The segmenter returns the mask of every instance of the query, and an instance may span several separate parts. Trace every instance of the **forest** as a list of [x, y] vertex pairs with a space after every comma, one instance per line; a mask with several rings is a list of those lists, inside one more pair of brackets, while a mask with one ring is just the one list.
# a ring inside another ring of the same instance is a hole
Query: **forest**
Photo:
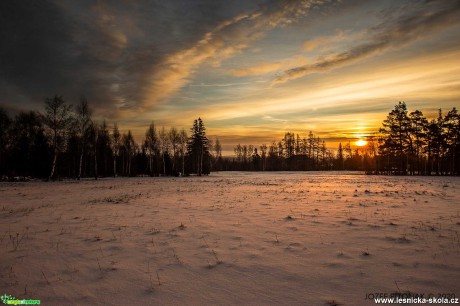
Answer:
[[235, 158], [225, 163], [225, 170], [263, 170], [273, 171], [282, 170], [297, 171], [320, 170], [359, 170], [371, 174], [416, 175], [460, 175], [460, 116], [456, 108], [451, 109], [445, 116], [439, 108], [437, 118], [428, 120], [419, 109], [409, 113], [405, 102], [399, 102], [383, 121], [380, 129], [371, 135], [366, 136], [366, 146], [352, 148], [350, 141], [344, 144], [340, 143], [335, 151], [328, 149], [325, 141], [315, 135], [310, 131], [306, 137], [301, 137], [297, 134], [287, 132], [281, 140], [272, 142], [268, 147], [265, 143], [259, 147], [252, 145], [238, 145], [234, 148]]
[[219, 139], [207, 139], [205, 126], [201, 118], [196, 119], [188, 132], [184, 129], [157, 127], [153, 122], [146, 128], [145, 137], [141, 143], [136, 142], [130, 130], [122, 134], [115, 122], [110, 128], [105, 121], [98, 122], [92, 118], [92, 112], [86, 97], [81, 97], [78, 105], [74, 107], [59, 96], [45, 99], [43, 112], [20, 112], [12, 118], [7, 112], [0, 108], [0, 180], [22, 180], [33, 178], [52, 180], [67, 178], [79, 179], [86, 177], [133, 176], [158, 176], [207, 175], [212, 171], [278, 171], [355, 170], [364, 171], [369, 174], [406, 175], [460, 175], [460, 116], [455, 107], [445, 114], [439, 109], [437, 118], [429, 120], [418, 110], [409, 112], [404, 102], [399, 102], [383, 121], [381, 129], [366, 137], [366, 146], [353, 148], [351, 142], [340, 143], [336, 149], [328, 148], [326, 142], [311, 131], [304, 137], [288, 131], [283, 138], [270, 144], [252, 145], [239, 144], [234, 146], [234, 157], [223, 157]]
[[[144, 175], [155, 176], [179, 176], [193, 173], [197, 175], [208, 175], [211, 170], [211, 155], [209, 151], [210, 143], [206, 136], [206, 129], [201, 118], [195, 119], [189, 135], [184, 129], [179, 130], [173, 127], [168, 130], [163, 127], [159, 130], [153, 122], [147, 127], [143, 143], [137, 143], [129, 129], [126, 133], [121, 133], [116, 123], [110, 128], [105, 121], [99, 123], [92, 118], [92, 112], [86, 98], [82, 97], [78, 105], [74, 108], [59, 95], [45, 100], [43, 113], [31, 111], [21, 112], [11, 119], [4, 110], [0, 109], [0, 175], [3, 180], [22, 180], [28, 178], [39, 178], [49, 180], [68, 178], [78, 179], [85, 177], [132, 176]], [[220, 147], [218, 141], [214, 147]]]

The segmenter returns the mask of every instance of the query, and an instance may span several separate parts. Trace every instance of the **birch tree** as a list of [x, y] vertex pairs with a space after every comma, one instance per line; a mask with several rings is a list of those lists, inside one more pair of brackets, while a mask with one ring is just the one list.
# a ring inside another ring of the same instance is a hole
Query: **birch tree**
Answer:
[[98, 169], [97, 156], [97, 152], [99, 133], [99, 127], [97, 123], [93, 121], [90, 125], [88, 129], [88, 142], [90, 151], [93, 158], [94, 174], [95, 180], [99, 179], [98, 178]]
[[80, 180], [82, 171], [82, 167], [84, 152], [87, 145], [88, 130], [91, 124], [91, 112], [88, 105], [87, 99], [82, 95], [80, 102], [77, 106], [76, 111], [76, 130], [77, 136], [80, 141], [80, 151], [78, 171], [77, 180]]
[[117, 175], [117, 158], [118, 158], [120, 154], [121, 140], [121, 135], [118, 128], [117, 124], [115, 122], [111, 137], [111, 146], [113, 157], [113, 169], [114, 173], [113, 174], [115, 178]]
[[43, 119], [53, 152], [53, 159], [49, 179], [54, 179], [58, 157], [58, 155], [66, 150], [67, 142], [69, 133], [73, 118], [71, 110], [72, 106], [66, 103], [62, 97], [56, 95], [54, 98], [45, 98], [45, 112]]
[[126, 162], [125, 171], [128, 176], [132, 175], [131, 174], [132, 159], [135, 154], [136, 150], [136, 144], [130, 130], [128, 130], [128, 134], [123, 134], [122, 139], [122, 143], [125, 153], [126, 158]]
[[169, 144], [170, 144], [168, 135], [164, 127], [163, 126], [159, 133], [159, 139], [160, 149], [162, 157], [163, 167], [163, 175], [166, 176], [166, 168], [165, 155], [168, 154], [169, 148]]
[[182, 161], [182, 175], [186, 174], [185, 173], [185, 160], [186, 148], [188, 137], [187, 133], [184, 128], [180, 132], [180, 153]]
[[153, 160], [155, 156], [158, 151], [159, 140], [158, 139], [156, 129], [154, 123], [152, 122], [146, 132], [146, 138], [144, 144], [145, 151], [148, 159], [148, 164], [150, 175], [151, 176], [153, 176]]
[[170, 143], [172, 151], [172, 168], [174, 175], [176, 172], [176, 167], [175, 163], [179, 147], [180, 143], [180, 135], [176, 128], [172, 127], [169, 132], [168, 136]]

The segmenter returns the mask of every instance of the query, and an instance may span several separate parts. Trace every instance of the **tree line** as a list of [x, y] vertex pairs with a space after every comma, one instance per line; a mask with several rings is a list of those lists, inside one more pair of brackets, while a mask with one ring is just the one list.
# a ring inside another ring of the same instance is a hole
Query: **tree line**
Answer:
[[363, 170], [370, 161], [374, 155], [373, 144], [369, 143], [365, 148], [357, 148], [353, 149], [350, 141], [343, 145], [340, 142], [337, 153], [327, 147], [326, 141], [317, 136], [310, 130], [308, 134], [302, 137], [298, 134], [287, 132], [282, 139], [278, 141], [273, 141], [270, 145], [264, 144], [258, 146], [237, 144], [234, 148], [235, 157], [230, 160], [228, 159], [223, 161], [220, 166], [227, 170], [260, 171], [308, 171], [341, 170]]
[[405, 102], [399, 102], [383, 122], [380, 132], [378, 151], [379, 155], [376, 161], [376, 171], [383, 173], [392, 174], [429, 175], [460, 175], [460, 115], [455, 107], [450, 110], [444, 115], [441, 109], [439, 109], [437, 118], [428, 120], [419, 109], [409, 113]]
[[428, 120], [419, 109], [409, 113], [405, 102], [399, 102], [382, 123], [382, 128], [377, 132], [367, 136], [365, 146], [352, 148], [350, 141], [344, 144], [340, 143], [335, 152], [327, 148], [325, 141], [315, 135], [310, 131], [304, 138], [288, 131], [280, 141], [274, 141], [269, 145], [263, 144], [259, 146], [238, 144], [234, 149], [235, 157], [226, 160], [219, 165], [225, 170], [266, 171], [352, 170], [360, 170], [370, 174], [423, 175], [460, 175], [460, 116], [456, 108], [452, 108], [445, 116], [440, 108], [437, 118]]
[[138, 175], [161, 176], [186, 175], [191, 174], [206, 175], [213, 171], [275, 171], [360, 170], [370, 174], [421, 175], [460, 175], [460, 115], [455, 107], [445, 114], [439, 109], [437, 118], [428, 120], [419, 109], [409, 113], [405, 102], [399, 102], [383, 121], [380, 130], [366, 137], [367, 145], [354, 148], [349, 141], [334, 150], [328, 148], [325, 141], [311, 131], [303, 136], [288, 132], [278, 141], [258, 146], [239, 144], [234, 147], [234, 157], [222, 157], [222, 147], [218, 138], [213, 141], [208, 139], [203, 121], [199, 118], [194, 121], [190, 134], [184, 129], [158, 127], [152, 122], [147, 129], [142, 143], [136, 143], [131, 131], [121, 133], [116, 123], [110, 127], [105, 122], [99, 123], [94, 120], [87, 99], [83, 96], [76, 108], [65, 102], [61, 96], [45, 99], [43, 113], [31, 111], [18, 113], [14, 118], [10, 118], [4, 110], [0, 109], [0, 176], [4, 179], [27, 176], [47, 179], [72, 178], [111, 176], [134, 176]]
[[169, 128], [157, 128], [153, 122], [147, 128], [143, 142], [137, 144], [130, 130], [123, 134], [116, 123], [110, 128], [105, 121], [99, 123], [92, 118], [92, 111], [86, 98], [82, 96], [76, 108], [69, 104], [60, 95], [45, 99], [43, 113], [32, 111], [19, 113], [12, 119], [4, 110], [0, 108], [0, 177], [5, 180], [21, 177], [32, 177], [53, 180], [65, 177], [79, 179], [84, 177], [123, 176], [147, 175], [154, 176], [173, 176], [193, 174], [206, 175], [210, 173], [214, 158], [211, 154], [211, 150], [221, 157], [221, 145], [217, 138], [214, 144], [206, 137], [206, 129], [201, 118], [195, 119], [189, 135], [185, 129]]

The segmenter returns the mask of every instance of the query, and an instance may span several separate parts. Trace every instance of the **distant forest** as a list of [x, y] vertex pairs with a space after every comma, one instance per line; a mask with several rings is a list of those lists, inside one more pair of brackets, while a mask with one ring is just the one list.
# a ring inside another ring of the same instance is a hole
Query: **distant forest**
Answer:
[[352, 149], [350, 142], [340, 143], [338, 147], [334, 152], [327, 148], [325, 141], [315, 135], [310, 131], [307, 137], [301, 138], [298, 134], [286, 133], [283, 139], [268, 146], [264, 144], [258, 147], [251, 145], [238, 145], [234, 148], [235, 158], [231, 161], [224, 162], [225, 170], [243, 170], [268, 171], [287, 170], [291, 171], [320, 170], [359, 170], [371, 174], [416, 175], [460, 175], [460, 115], [455, 107], [444, 116], [439, 108], [437, 119], [427, 120], [421, 111], [417, 110], [409, 113], [405, 102], [399, 102], [383, 122], [379, 131], [372, 135], [366, 137], [367, 145]]
[[222, 157], [222, 146], [217, 138], [213, 141], [208, 139], [203, 121], [199, 118], [195, 120], [190, 130], [157, 128], [153, 122], [148, 126], [142, 143], [136, 143], [131, 132], [120, 133], [117, 123], [110, 127], [104, 122], [93, 121], [91, 109], [84, 96], [76, 107], [66, 103], [60, 95], [45, 100], [43, 113], [31, 111], [21, 112], [12, 118], [0, 107], [0, 176], [2, 180], [20, 180], [33, 177], [51, 180], [69, 178], [121, 176], [135, 176], [142, 175], [155, 176], [206, 175], [213, 171], [299, 171], [322, 170], [359, 170], [371, 174], [416, 175], [460, 175], [460, 116], [455, 107], [444, 116], [440, 109], [437, 119], [429, 120], [418, 110], [409, 113], [404, 102], [399, 102], [383, 122], [379, 132], [366, 137], [367, 145], [352, 149], [350, 142], [342, 143], [333, 151], [326, 146], [326, 142], [311, 132], [304, 138], [288, 131], [281, 140], [259, 146], [238, 144], [234, 149], [235, 157]]

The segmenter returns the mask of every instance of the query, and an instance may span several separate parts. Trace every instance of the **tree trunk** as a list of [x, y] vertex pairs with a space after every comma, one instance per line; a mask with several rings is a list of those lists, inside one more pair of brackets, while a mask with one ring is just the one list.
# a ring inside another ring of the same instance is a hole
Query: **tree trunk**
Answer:
[[182, 155], [182, 175], [186, 174], [185, 173], [185, 151], [183, 148]]
[[203, 157], [204, 153], [203, 142], [202, 145], [201, 151], [200, 162], [200, 176], [202, 175], [203, 171]]
[[175, 164], [176, 152], [174, 151], [177, 151], [173, 148], [172, 164], [172, 175], [175, 176]]
[[165, 160], [164, 153], [163, 151], [162, 158], [163, 164], [163, 168], [164, 172], [163, 170], [163, 176], [166, 176], [165, 164]]
[[152, 166], [152, 157], [150, 154], [148, 157], [148, 164], [149, 174], [152, 178], [153, 175]]
[[126, 174], [125, 158], [124, 154], [123, 156], [122, 154], [122, 166], [121, 173], [122, 171], [122, 176]]
[[58, 154], [56, 149], [54, 150], [54, 154], [53, 161], [51, 171], [49, 178], [49, 180], [52, 180], [54, 176], [56, 166], [57, 158], [57, 154]]
[[118, 176], [117, 175], [116, 170], [116, 156], [114, 156], [114, 162], [113, 160], [114, 164], [114, 177]]
[[99, 179], [98, 178], [98, 172], [97, 157], [97, 153], [95, 149], [94, 156], [94, 170], [95, 180]]
[[83, 154], [83, 150], [82, 150], [80, 155], [79, 164], [79, 168], [77, 180], [80, 180], [81, 176], [82, 168]]

